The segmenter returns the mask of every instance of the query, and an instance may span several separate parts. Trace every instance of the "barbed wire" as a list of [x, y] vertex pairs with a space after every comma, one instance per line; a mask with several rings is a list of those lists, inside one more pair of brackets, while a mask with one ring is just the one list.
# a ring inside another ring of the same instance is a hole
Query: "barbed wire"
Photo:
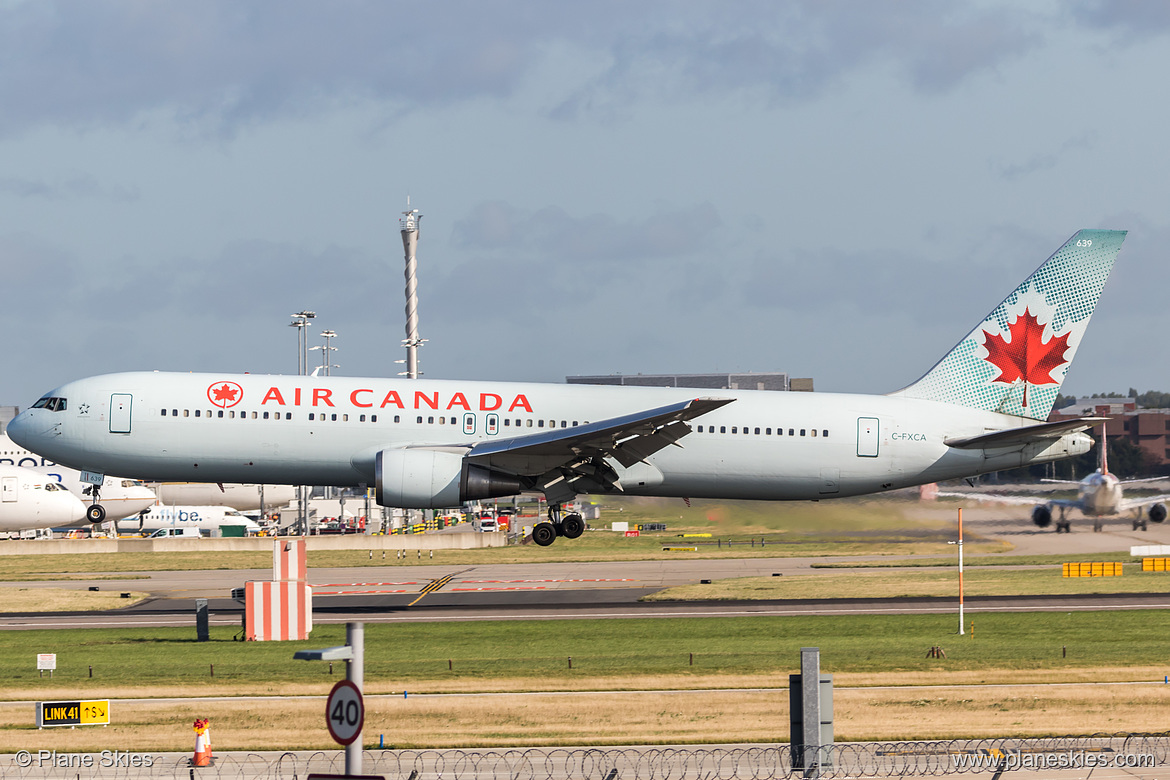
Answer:
[[[401, 780], [764, 780], [772, 778], [813, 778], [938, 776], [1021, 768], [1080, 768], [1109, 766], [1150, 769], [1170, 764], [1170, 732], [1152, 733], [1106, 733], [1073, 736], [852, 743], [840, 743], [796, 756], [788, 744], [735, 747], [633, 747], [492, 749], [366, 750], [363, 755], [363, 773]], [[13, 755], [0, 762], [0, 777], [16, 780], [43, 780], [66, 777], [82, 780], [134, 780], [163, 777], [178, 780], [304, 780], [310, 773], [344, 774], [344, 752], [336, 751], [261, 753], [228, 752], [219, 754], [211, 767], [192, 768], [188, 758], [158, 758], [149, 766], [21, 766]]]

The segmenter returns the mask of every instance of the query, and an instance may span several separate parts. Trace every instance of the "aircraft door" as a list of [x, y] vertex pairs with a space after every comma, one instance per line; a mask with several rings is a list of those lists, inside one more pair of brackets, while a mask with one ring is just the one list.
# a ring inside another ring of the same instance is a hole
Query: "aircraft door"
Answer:
[[869, 417], [860, 417], [858, 423], [857, 456], [862, 457], [877, 457], [879, 448], [879, 419]]
[[128, 394], [121, 394], [117, 393], [111, 395], [111, 403], [109, 421], [109, 432], [114, 433], [123, 433], [127, 434], [131, 432], [131, 418], [132, 396]]
[[465, 435], [474, 435], [476, 431], [476, 419], [474, 413], [467, 412], [463, 416], [463, 429]]
[[0, 497], [2, 497], [2, 502], [16, 502], [18, 495], [18, 477], [4, 477], [0, 479]]
[[499, 416], [495, 413], [489, 413], [485, 419], [485, 433], [490, 436], [498, 434], [499, 424]]

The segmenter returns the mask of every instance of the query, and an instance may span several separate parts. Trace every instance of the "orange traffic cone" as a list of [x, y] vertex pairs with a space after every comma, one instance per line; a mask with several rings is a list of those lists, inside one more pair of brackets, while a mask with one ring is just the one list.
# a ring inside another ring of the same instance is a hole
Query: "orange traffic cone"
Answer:
[[201, 718], [194, 721], [194, 729], [196, 733], [196, 739], [192, 766], [199, 767], [209, 766], [211, 762], [211, 754], [208, 741], [206, 736], [208, 721]]

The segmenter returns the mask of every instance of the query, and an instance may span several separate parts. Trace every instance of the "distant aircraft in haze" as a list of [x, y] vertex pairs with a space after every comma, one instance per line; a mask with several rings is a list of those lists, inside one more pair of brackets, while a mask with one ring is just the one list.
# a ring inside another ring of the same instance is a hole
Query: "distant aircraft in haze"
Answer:
[[118, 530], [123, 531], [150, 532], [168, 528], [190, 528], [212, 533], [224, 526], [243, 526], [246, 533], [256, 533], [261, 530], [261, 526], [232, 508], [220, 506], [155, 506], [137, 518], [129, 518], [118, 523]]
[[[1085, 517], [1093, 519], [1093, 531], [1100, 532], [1103, 527], [1103, 518], [1112, 517], [1133, 511], [1132, 530], [1148, 530], [1148, 522], [1162, 523], [1167, 517], [1166, 501], [1170, 499], [1170, 495], [1161, 495], [1125, 500], [1122, 486], [1161, 480], [1165, 478], [1121, 480], [1109, 471], [1107, 460], [1107, 444], [1105, 431], [1102, 427], [1097, 470], [1079, 481], [1046, 479], [1042, 481], [1047, 483], [1077, 485], [1078, 497], [1071, 500], [990, 492], [939, 491], [939, 497], [956, 497], [1001, 503], [1034, 505], [1032, 520], [1039, 528], [1046, 528], [1053, 523], [1053, 510], [1059, 513], [1055, 531], [1071, 532], [1071, 522], [1065, 515], [1071, 509], [1079, 510]], [[1143, 508], [1147, 510], [1143, 518]]]
[[159, 501], [165, 505], [197, 505], [230, 507], [240, 511], [257, 510], [263, 508], [270, 512], [281, 507], [287, 506], [296, 496], [296, 488], [288, 485], [228, 484], [177, 482], [166, 482], [157, 487]]
[[[155, 481], [246, 482], [374, 487], [382, 507], [449, 508], [471, 501], [537, 491], [550, 505], [548, 521], [535, 524], [531, 536], [539, 546], [582, 535], [585, 525], [579, 513], [563, 514], [560, 507], [580, 494], [614, 493], [688, 498], [810, 500], [867, 494], [1072, 457], [1090, 451], [1089, 420], [1046, 421], [1125, 236], [1125, 231], [1083, 230], [1075, 234], [917, 382], [888, 395], [725, 390], [707, 398], [689, 389], [490, 382], [141, 372], [113, 374], [70, 382], [48, 393], [8, 424], [12, 439], [56, 461], [96, 473], [127, 473]], [[900, 352], [862, 319], [856, 323], [859, 348], [881, 348], [892, 360]], [[586, 321], [564, 341], [591, 338]], [[965, 291], [951, 288], [943, 294], [958, 298]]]
[[67, 526], [83, 519], [85, 515], [85, 507], [79, 498], [47, 476], [28, 469], [6, 464], [0, 464], [0, 531], [10, 532]]
[[[93, 488], [91, 484], [83, 482], [79, 471], [61, 465], [38, 455], [15, 443], [5, 434], [0, 434], [0, 464], [16, 465], [50, 477], [76, 496], [93, 504]], [[153, 491], [138, 480], [104, 475], [98, 493], [98, 498], [105, 513], [100, 520], [117, 520], [136, 515], [157, 503], [157, 497]]]

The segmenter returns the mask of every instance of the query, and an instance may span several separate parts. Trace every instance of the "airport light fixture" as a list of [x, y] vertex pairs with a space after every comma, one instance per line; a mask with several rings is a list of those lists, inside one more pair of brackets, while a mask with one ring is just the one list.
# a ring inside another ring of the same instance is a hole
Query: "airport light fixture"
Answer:
[[331, 339], [338, 335], [332, 330], [325, 330], [320, 334], [325, 340], [324, 346], [314, 346], [309, 349], [313, 351], [318, 350], [323, 350], [321, 370], [324, 376], [331, 376], [331, 368], [341, 366], [331, 363], [330, 354], [331, 351], [335, 351], [339, 348], [331, 346]]
[[293, 320], [288, 326], [298, 328], [298, 375], [305, 375], [307, 372], [307, 338], [305, 330], [309, 320], [316, 318], [316, 313], [308, 310], [304, 310], [291, 315]]
[[[305, 329], [309, 321], [317, 316], [315, 311], [303, 310], [292, 315], [293, 320], [288, 326], [298, 328], [298, 376], [306, 375], [308, 358], [307, 349], [307, 337]], [[307, 516], [304, 491], [304, 486], [297, 485], [298, 505], [298, 524], [302, 534], [307, 534]]]

